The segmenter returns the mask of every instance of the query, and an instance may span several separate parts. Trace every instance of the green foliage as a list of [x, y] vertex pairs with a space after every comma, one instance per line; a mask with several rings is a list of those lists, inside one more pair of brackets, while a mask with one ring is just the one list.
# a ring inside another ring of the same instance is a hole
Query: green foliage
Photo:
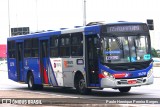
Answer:
[[151, 53], [152, 57], [158, 57], [158, 55], [157, 51], [153, 48], [152, 47]]

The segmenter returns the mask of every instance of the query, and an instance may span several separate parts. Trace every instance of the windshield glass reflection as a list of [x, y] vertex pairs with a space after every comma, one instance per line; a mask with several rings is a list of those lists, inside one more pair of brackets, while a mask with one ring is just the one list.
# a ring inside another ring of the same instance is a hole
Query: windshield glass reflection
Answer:
[[107, 63], [121, 63], [134, 62], [138, 62], [143, 61], [150, 60], [150, 55], [148, 51], [148, 41], [147, 36], [143, 35], [133, 36], [119, 36], [113, 35], [108, 37], [104, 37], [101, 39], [101, 43], [102, 47], [101, 48], [102, 62]]

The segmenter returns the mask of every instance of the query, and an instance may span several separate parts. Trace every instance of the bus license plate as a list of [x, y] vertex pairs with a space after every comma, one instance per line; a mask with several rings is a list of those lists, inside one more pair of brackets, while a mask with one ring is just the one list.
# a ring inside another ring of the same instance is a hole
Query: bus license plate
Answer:
[[128, 80], [128, 84], [136, 84], [138, 82], [135, 80]]

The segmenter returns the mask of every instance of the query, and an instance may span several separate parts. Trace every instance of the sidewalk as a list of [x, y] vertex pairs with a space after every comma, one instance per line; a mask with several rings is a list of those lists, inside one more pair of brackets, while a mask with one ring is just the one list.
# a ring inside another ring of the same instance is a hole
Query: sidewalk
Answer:
[[8, 71], [7, 66], [7, 64], [5, 62], [4, 64], [0, 64], [0, 71]]
[[153, 67], [153, 74], [155, 78], [160, 78], [160, 67]]

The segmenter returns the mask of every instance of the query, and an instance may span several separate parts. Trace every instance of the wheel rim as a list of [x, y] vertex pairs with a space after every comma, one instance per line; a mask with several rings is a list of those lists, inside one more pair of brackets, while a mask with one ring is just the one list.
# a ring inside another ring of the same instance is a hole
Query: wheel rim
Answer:
[[85, 86], [85, 82], [82, 78], [79, 82], [79, 86], [80, 90], [83, 90]]
[[29, 87], [32, 87], [33, 85], [33, 79], [31, 75], [29, 78]]

